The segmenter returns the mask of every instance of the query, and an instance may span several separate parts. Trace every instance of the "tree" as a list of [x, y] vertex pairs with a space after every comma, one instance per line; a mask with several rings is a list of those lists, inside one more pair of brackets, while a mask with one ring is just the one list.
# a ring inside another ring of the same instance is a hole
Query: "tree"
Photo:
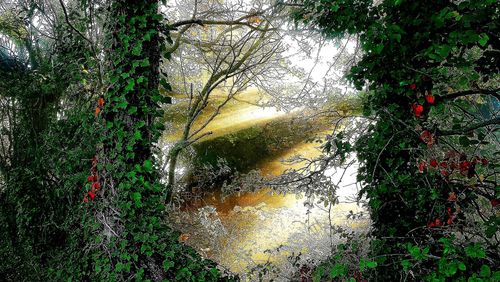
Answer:
[[161, 113], [159, 104], [165, 101], [158, 91], [161, 41], [158, 28], [162, 16], [158, 14], [157, 1], [108, 1], [16, 1], [1, 4], [0, 25], [0, 104], [0, 221], [2, 225], [0, 251], [7, 256], [0, 263], [0, 276], [9, 280], [122, 280], [129, 278], [159, 280], [217, 280], [220, 274], [212, 262], [202, 260], [195, 251], [178, 242], [178, 234], [169, 227], [163, 215], [162, 190], [155, 165], [152, 159], [153, 144], [162, 128], [155, 120]]
[[[358, 89], [366, 89], [368, 94], [364, 103], [365, 115], [376, 121], [354, 146], [360, 162], [359, 179], [364, 185], [363, 193], [367, 196], [371, 215], [374, 222], [372, 254], [379, 266], [372, 276], [385, 280], [407, 279], [410, 267], [416, 279], [473, 279], [478, 276], [490, 277], [490, 268], [498, 265], [497, 238], [498, 219], [490, 209], [495, 209], [498, 194], [495, 150], [498, 145], [498, 89], [496, 84], [498, 65], [495, 55], [498, 51], [498, 7], [496, 1], [439, 1], [430, 3], [401, 1], [293, 1], [296, 21], [319, 28], [326, 36], [342, 36], [348, 34], [359, 34], [364, 53], [362, 58], [350, 71], [349, 78]], [[479, 244], [473, 246], [463, 238], [474, 238]], [[477, 256], [473, 249], [481, 253]]]
[[[172, 112], [177, 111], [176, 117], [184, 118], [181, 137], [170, 147], [167, 159], [168, 165], [167, 186], [170, 194], [174, 188], [178, 155], [191, 145], [212, 134], [207, 128], [226, 105], [233, 100], [247, 100], [245, 91], [251, 87], [257, 88], [262, 98], [259, 105], [275, 106], [289, 110], [300, 107], [313, 107], [339, 92], [338, 85], [333, 82], [322, 84], [312, 80], [311, 73], [316, 64], [310, 69], [294, 67], [290, 60], [292, 56], [312, 57], [311, 51], [316, 48], [312, 46], [321, 38], [307, 30], [291, 32], [287, 27], [287, 12], [270, 1], [226, 1], [220, 2], [184, 1], [167, 8], [167, 12], [175, 16], [171, 26], [177, 28], [172, 32], [173, 41], [168, 51], [172, 52], [171, 64], [166, 65], [165, 72], [172, 83], [171, 88], [166, 89], [173, 98]], [[336, 54], [337, 62], [354, 56], [349, 52], [344, 52], [349, 41], [342, 42], [344, 50]], [[310, 58], [317, 61], [324, 42], [317, 49], [316, 58]], [[324, 76], [331, 77], [332, 65]], [[290, 53], [291, 48], [298, 48], [296, 52]], [[296, 104], [297, 97], [303, 100]], [[184, 116], [180, 111], [187, 112]]]
[[80, 245], [81, 236], [75, 234], [74, 229], [83, 214], [79, 208], [81, 194], [79, 186], [83, 178], [84, 167], [80, 161], [92, 150], [95, 143], [90, 137], [90, 132], [81, 126], [92, 122], [86, 116], [92, 91], [74, 90], [82, 75], [79, 61], [85, 57], [88, 65], [94, 65], [87, 43], [53, 20], [61, 15], [57, 9], [48, 11], [41, 8], [47, 2], [1, 3], [0, 40], [0, 102], [1, 106], [0, 115], [0, 198], [1, 204], [0, 217], [3, 239], [0, 248], [7, 259], [0, 262], [0, 271], [5, 279], [20, 280], [34, 280], [47, 278], [60, 262], [53, 263], [64, 252], [73, 253], [75, 245]]
[[[159, 24], [163, 17], [158, 14], [158, 1], [144, 1], [132, 3], [128, 1], [113, 1], [110, 7], [110, 23], [107, 27], [109, 37], [110, 51], [108, 55], [109, 67], [108, 71], [110, 86], [95, 111], [98, 122], [96, 123], [102, 144], [92, 161], [92, 187], [85, 197], [94, 216], [88, 219], [89, 232], [97, 244], [89, 242], [89, 248], [93, 254], [91, 264], [95, 271], [89, 275], [91, 279], [126, 280], [130, 278], [159, 280], [166, 279], [204, 279], [215, 280], [220, 275], [212, 263], [198, 259], [193, 250], [177, 243], [177, 234], [173, 232], [162, 218], [163, 214], [162, 187], [159, 181], [159, 175], [153, 160], [153, 144], [157, 139], [163, 126], [156, 121], [162, 113], [159, 105], [165, 101], [158, 91], [159, 82], [160, 44], [166, 39], [159, 34]], [[94, 225], [95, 219], [100, 224]]]

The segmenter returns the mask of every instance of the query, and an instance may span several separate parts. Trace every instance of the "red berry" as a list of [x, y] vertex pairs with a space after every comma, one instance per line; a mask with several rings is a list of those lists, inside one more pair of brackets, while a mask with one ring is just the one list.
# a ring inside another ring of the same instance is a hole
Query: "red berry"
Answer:
[[500, 199], [491, 199], [490, 202], [493, 208], [494, 207], [495, 207], [500, 204]]
[[94, 192], [89, 192], [88, 195], [90, 196], [91, 200], [95, 200], [94, 199], [96, 195]]
[[417, 88], [416, 84], [412, 84], [408, 87], [412, 90], [415, 90]]
[[101, 187], [100, 183], [98, 182], [94, 182], [92, 186], [92, 189], [99, 190]]
[[448, 177], [449, 176], [449, 172], [446, 170], [442, 170], [441, 173], [444, 177]]
[[447, 213], [450, 217], [452, 213], [452, 208], [450, 207], [448, 207], [447, 209]]
[[451, 192], [451, 194], [450, 192], [447, 200], [453, 202], [457, 200], [457, 195], [453, 192]]
[[435, 100], [435, 97], [431, 95], [426, 95], [425, 97], [426, 101], [430, 104], [434, 104]]
[[470, 166], [471, 166], [471, 163], [468, 161], [463, 161], [459, 164], [459, 168], [462, 173], [464, 173], [468, 171]]
[[440, 225], [441, 227], [443, 223], [442, 222], [438, 217], [435, 221], [435, 225], [439, 227]]
[[444, 161], [443, 160], [440, 164], [440, 167], [445, 168], [447, 168], [447, 163]]
[[481, 159], [482, 166], [483, 165], [485, 166], [488, 165], [489, 161], [485, 158]]
[[434, 168], [438, 166], [438, 163], [436, 159], [431, 159], [430, 162], [430, 166], [434, 167]]
[[423, 172], [426, 165], [426, 162], [425, 161], [421, 161], [419, 164], [419, 171], [422, 172]]
[[416, 103], [414, 104], [413, 104], [412, 108], [416, 117], [418, 118], [421, 117], [422, 114], [424, 110], [424, 107], [423, 106]]
[[447, 220], [447, 224], [450, 225], [453, 223], [453, 218], [451, 217]]

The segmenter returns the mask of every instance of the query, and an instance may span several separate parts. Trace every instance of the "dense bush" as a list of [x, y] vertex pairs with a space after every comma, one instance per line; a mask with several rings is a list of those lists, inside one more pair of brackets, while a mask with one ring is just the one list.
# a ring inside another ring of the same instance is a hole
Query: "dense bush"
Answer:
[[364, 102], [365, 115], [375, 121], [354, 147], [361, 164], [358, 179], [364, 187], [361, 193], [367, 197], [373, 223], [370, 259], [377, 265], [368, 274], [369, 280], [394, 281], [402, 279], [443, 281], [447, 279], [477, 281], [499, 279], [498, 232], [498, 199], [500, 195], [497, 182], [499, 105], [498, 70], [499, 34], [497, 1], [371, 1], [367, 0], [317, 1], [295, 1], [295, 21], [320, 28], [326, 36], [358, 35], [364, 53], [361, 59], [350, 71], [348, 77], [357, 89], [365, 88], [368, 92]]
[[[35, 1], [7, 7], [11, 14], [0, 14], [0, 34], [6, 43], [0, 51], [0, 226], [0, 250], [2, 257], [0, 264], [0, 280], [15, 281], [48, 281], [79, 280], [112, 281], [130, 279], [141, 280], [214, 281], [220, 279], [220, 273], [213, 262], [201, 259], [195, 251], [179, 242], [179, 233], [170, 228], [164, 213], [164, 194], [152, 157], [152, 150], [161, 128], [154, 121], [161, 113], [159, 104], [162, 98], [158, 93], [160, 52], [158, 3], [154, 0], [129, 5], [124, 1], [113, 1], [109, 3], [95, 3], [79, 2], [51, 15], [59, 19], [53, 26], [40, 24], [48, 12]], [[79, 16], [97, 8], [103, 13], [106, 6], [113, 21], [103, 26], [111, 48], [104, 58], [97, 54], [95, 43], [104, 38], [88, 38], [80, 31], [87, 27], [88, 18]]]

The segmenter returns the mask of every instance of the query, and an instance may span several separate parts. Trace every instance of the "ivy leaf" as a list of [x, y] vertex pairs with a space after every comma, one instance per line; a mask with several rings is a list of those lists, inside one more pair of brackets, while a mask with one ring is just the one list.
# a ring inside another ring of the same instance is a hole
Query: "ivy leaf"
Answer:
[[167, 271], [176, 264], [175, 263], [175, 262], [171, 260], [167, 259], [165, 261], [164, 259], [163, 266], [164, 270]]
[[485, 250], [483, 248], [480, 244], [474, 244], [466, 247], [465, 251], [467, 256], [471, 257], [472, 258], [485, 258], [486, 256]]
[[443, 58], [446, 58], [449, 54], [451, 50], [451, 47], [448, 45], [440, 45], [435, 47], [435, 52], [440, 56]]
[[470, 143], [469, 139], [465, 136], [460, 136], [459, 141], [460, 145], [465, 146], [463, 147], [467, 147], [471, 144]]
[[150, 65], [150, 62], [148, 58], [145, 58], [145, 59], [141, 61], [140, 66], [142, 67], [146, 67]]
[[331, 268], [330, 273], [330, 278], [344, 277], [346, 275], [347, 271], [348, 270], [346, 265], [345, 264], [337, 263]]
[[363, 271], [367, 268], [373, 268], [377, 267], [377, 262], [373, 261], [369, 261], [364, 259], [361, 259], [360, 262], [360, 270]]
[[131, 53], [136, 56], [140, 55], [142, 50], [142, 46], [140, 44], [136, 44], [138, 45], [135, 45]]
[[485, 47], [489, 39], [488, 35], [484, 33], [481, 33], [479, 37], [478, 43], [482, 46]]
[[411, 264], [409, 260], [403, 260], [402, 259], [401, 264], [404, 270], [408, 270], [410, 268]]
[[458, 267], [461, 271], [465, 271], [466, 270], [466, 266], [463, 262], [459, 261], [461, 262], [458, 262]]
[[373, 52], [376, 54], [380, 54], [384, 48], [384, 45], [382, 44], [376, 44], [378, 45], [374, 46]]
[[127, 85], [124, 90], [127, 93], [133, 90], [135, 86], [135, 80], [132, 78], [131, 78], [127, 80]]
[[140, 140], [142, 139], [142, 135], [140, 131], [138, 130], [137, 129], [134, 133], [134, 139], [136, 140]]
[[486, 265], [482, 265], [480, 271], [480, 276], [483, 277], [490, 277], [491, 275], [491, 271], [490, 267]]
[[129, 114], [131, 115], [136, 113], [138, 109], [136, 106], [132, 106], [134, 107], [130, 107], [128, 111]]
[[146, 171], [148, 172], [152, 170], [152, 164], [151, 160], [147, 159], [149, 160], [145, 160], [143, 166], [145, 170]]
[[142, 206], [142, 202], [141, 201], [142, 197], [141, 193], [137, 192], [134, 192], [131, 197], [134, 202], [136, 206], [137, 207], [138, 207]]

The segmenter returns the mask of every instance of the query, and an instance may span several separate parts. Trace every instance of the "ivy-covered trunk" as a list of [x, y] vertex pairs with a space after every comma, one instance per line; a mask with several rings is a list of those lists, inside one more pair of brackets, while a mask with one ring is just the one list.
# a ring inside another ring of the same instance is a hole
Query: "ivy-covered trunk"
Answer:
[[157, 1], [113, 1], [110, 7], [110, 22], [108, 26], [108, 64], [109, 88], [95, 110], [97, 122], [100, 128], [102, 145], [93, 160], [93, 175], [99, 179], [92, 185], [92, 189], [86, 196], [85, 201], [91, 200], [96, 207], [93, 214], [99, 224], [94, 226], [94, 234], [98, 243], [93, 263], [96, 271], [95, 275], [100, 279], [125, 280], [134, 276], [138, 278], [145, 276], [158, 282], [163, 276], [161, 257], [152, 256], [166, 246], [158, 243], [162, 220], [161, 186], [158, 181], [158, 174], [153, 167], [152, 152], [153, 144], [160, 134], [160, 127], [155, 124], [155, 119], [161, 112], [158, 103], [160, 95], [158, 91], [160, 54], [159, 49], [159, 23], [162, 18], [158, 13]]
[[[367, 89], [363, 104], [366, 116], [376, 120], [360, 138], [354, 147], [360, 162], [358, 179], [363, 185], [362, 195], [366, 195], [373, 224], [370, 256], [376, 269], [368, 275], [375, 281], [395, 281], [411, 279], [418, 281], [477, 281], [476, 277], [491, 278], [490, 268], [498, 267], [498, 242], [491, 239], [498, 229], [498, 216], [491, 213], [490, 218], [483, 216], [498, 205], [497, 179], [497, 172], [488, 172], [488, 158], [495, 158], [497, 148], [488, 144], [498, 144], [498, 137], [491, 133], [498, 131], [499, 119], [485, 119], [478, 111], [486, 94], [498, 97], [498, 61], [491, 54], [498, 51], [498, 1], [490, 0], [449, 1], [409, 1], [333, 0], [327, 1], [297, 0], [296, 21], [317, 27], [329, 36], [358, 35], [363, 56], [350, 70], [348, 77], [359, 90]], [[489, 198], [491, 205], [483, 203]]]
[[109, 87], [95, 110], [97, 131], [101, 134], [101, 145], [92, 161], [91, 190], [86, 194], [84, 199], [92, 213], [86, 224], [90, 229], [92, 239], [87, 245], [93, 249], [89, 276], [91, 280], [122, 281], [133, 279], [140, 281], [146, 279], [161, 281], [165, 279], [181, 280], [196, 277], [216, 279], [218, 273], [212, 263], [201, 260], [193, 250], [177, 242], [178, 235], [167, 226], [164, 212], [163, 187], [159, 181], [159, 174], [154, 165], [153, 152], [154, 144], [160, 135], [163, 126], [155, 122], [162, 113], [160, 105], [162, 98], [158, 90], [160, 55], [160, 23], [162, 16], [158, 14], [158, 5], [156, 0], [138, 1], [121, 1], [112, 1], [110, 8], [110, 22], [108, 26], [109, 43], [108, 62]]

